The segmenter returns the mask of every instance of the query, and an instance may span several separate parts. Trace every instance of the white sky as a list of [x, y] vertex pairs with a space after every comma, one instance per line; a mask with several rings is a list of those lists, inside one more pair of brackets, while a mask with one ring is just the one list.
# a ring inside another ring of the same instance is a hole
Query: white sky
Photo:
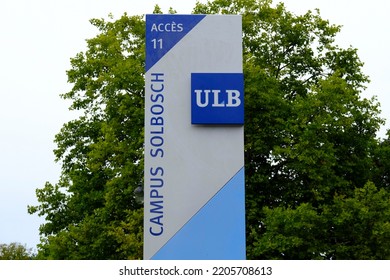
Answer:
[[[59, 94], [67, 92], [71, 86], [67, 82], [66, 72], [70, 67], [69, 59], [77, 53], [86, 49], [85, 39], [93, 37], [97, 31], [88, 23], [91, 18], [106, 18], [110, 12], [117, 18], [125, 12], [129, 14], [142, 14], [151, 13], [155, 4], [159, 4], [165, 12], [171, 6], [180, 13], [190, 13], [196, 1], [192, 0], [56, 0], [1, 0], [0, 7], [0, 243], [19, 242], [33, 248], [39, 241], [38, 228], [43, 219], [27, 214], [27, 205], [36, 205], [35, 189], [43, 187], [46, 180], [56, 184], [61, 167], [55, 163], [52, 150], [56, 147], [53, 142], [54, 136], [64, 124], [76, 115], [67, 110], [69, 104], [60, 98]], [[285, 0], [287, 9], [299, 15], [310, 9], [319, 8], [323, 18], [329, 19], [331, 23], [343, 25], [342, 31], [338, 37], [337, 42], [344, 47], [351, 45], [359, 49], [358, 54], [365, 64], [364, 71], [371, 77], [371, 83], [363, 96], [369, 97], [375, 94], [382, 105], [382, 116], [390, 120], [390, 100], [388, 96], [390, 89], [388, 47], [390, 43], [389, 29], [390, 21], [388, 14], [390, 2], [385, 0], [358, 1], [342, 0]], [[388, 124], [380, 131], [383, 137]]]

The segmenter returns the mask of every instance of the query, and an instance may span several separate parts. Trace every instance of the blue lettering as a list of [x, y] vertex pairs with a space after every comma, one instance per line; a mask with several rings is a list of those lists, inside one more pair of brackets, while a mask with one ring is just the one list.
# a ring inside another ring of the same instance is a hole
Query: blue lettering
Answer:
[[160, 172], [160, 176], [163, 176], [164, 172], [164, 169], [162, 167], [158, 167], [156, 168], [150, 168], [150, 174], [154, 176], [157, 176]]
[[160, 230], [159, 232], [155, 232], [153, 229], [153, 227], [151, 227], [149, 228], [149, 232], [154, 236], [158, 236], [162, 234], [163, 232], [163, 228], [161, 225]]
[[[150, 205], [156, 207], [150, 209], [150, 213], [161, 214], [163, 214], [163, 209], [162, 211], [163, 207], [163, 201], [161, 200], [159, 201], [154, 201], [150, 202]], [[162, 216], [158, 216], [162, 218], [164, 216], [160, 215]], [[160, 225], [162, 225], [162, 223], [157, 223]], [[151, 221], [153, 220], [155, 219], [151, 219]], [[159, 218], [158, 220], [160, 220]]]
[[156, 149], [151, 149], [150, 151], [150, 155], [153, 157], [158, 157], [163, 158], [164, 156], [164, 150], [160, 148]]
[[164, 73], [152, 73], [151, 76], [155, 78], [150, 81], [155, 82], [164, 82], [164, 79], [162, 78], [163, 79], [158, 78], [161, 76], [163, 77], [164, 76]]
[[[150, 202], [150, 205], [156, 207], [150, 209], [150, 213], [157, 214], [162, 214], [154, 217], [150, 219], [150, 221], [152, 224], [160, 226], [159, 229], [159, 231], [155, 231], [153, 226], [152, 225], [149, 229], [149, 232], [154, 236], [158, 236], [162, 234], [163, 232], [163, 221], [162, 223], [163, 215], [163, 201], [162, 200], [158, 201], [154, 201]], [[152, 193], [151, 191], [151, 197], [154, 196], [155, 193]]]
[[[151, 183], [150, 187], [153, 188], [160, 188], [164, 186], [164, 182], [163, 179], [159, 178], [151, 178]], [[153, 185], [152, 183], [153, 181]]]
[[[150, 129], [149, 133], [150, 155], [154, 158], [158, 157], [163, 158], [164, 156], [164, 127], [165, 123], [164, 118], [164, 100], [165, 98], [164, 73], [151, 73], [151, 83], [150, 88], [152, 92], [150, 96], [150, 100], [152, 104], [149, 109], [151, 114], [149, 118]], [[163, 234], [164, 228], [163, 229], [164, 207], [164, 188], [163, 190], [164, 182], [163, 176], [164, 174], [164, 168], [160, 166], [150, 168], [149, 172], [150, 174], [149, 190], [150, 208], [149, 210], [150, 214], [150, 224], [149, 231], [151, 235], [156, 236]], [[152, 29], [161, 33], [163, 29], [166, 32], [170, 32], [174, 29], [173, 23], [162, 25], [163, 24], [153, 25]], [[174, 27], [179, 28], [178, 25]]]

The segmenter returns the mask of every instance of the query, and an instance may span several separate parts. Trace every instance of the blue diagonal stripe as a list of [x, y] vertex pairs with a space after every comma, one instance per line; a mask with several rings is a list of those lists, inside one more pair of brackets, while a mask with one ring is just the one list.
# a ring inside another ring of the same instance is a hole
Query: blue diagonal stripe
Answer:
[[224, 187], [177, 232], [152, 258], [154, 260], [165, 260], [169, 259], [186, 260], [206, 260], [227, 259], [242, 260], [246, 258], [246, 253], [245, 248], [246, 244], [245, 239], [245, 202], [244, 179], [244, 168], [242, 168]]

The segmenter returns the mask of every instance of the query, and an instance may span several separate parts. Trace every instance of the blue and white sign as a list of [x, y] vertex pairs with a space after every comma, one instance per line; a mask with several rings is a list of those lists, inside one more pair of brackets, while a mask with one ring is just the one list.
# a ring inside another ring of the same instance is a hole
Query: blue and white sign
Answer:
[[152, 67], [156, 63], [169, 51], [206, 16], [204, 15], [165, 15], [158, 14], [154, 15], [147, 15], [146, 26], [146, 71]]
[[243, 73], [192, 73], [191, 78], [191, 94], [192, 124], [233, 124], [244, 125], [244, 98]]
[[241, 16], [231, 15], [156, 15], [146, 15], [146, 49], [145, 104], [144, 227], [144, 259], [187, 259], [191, 260], [226, 259], [245, 259], [245, 202], [244, 179], [244, 140], [243, 133], [244, 111], [244, 95], [242, 65], [242, 35]]

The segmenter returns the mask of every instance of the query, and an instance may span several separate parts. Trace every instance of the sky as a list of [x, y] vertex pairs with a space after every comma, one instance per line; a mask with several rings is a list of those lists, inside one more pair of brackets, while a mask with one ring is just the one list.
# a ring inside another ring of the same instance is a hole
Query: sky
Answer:
[[[59, 177], [61, 166], [53, 160], [54, 137], [65, 123], [75, 118], [78, 114], [68, 111], [69, 102], [61, 99], [59, 95], [70, 90], [71, 85], [67, 83], [66, 70], [70, 69], [70, 58], [74, 57], [78, 52], [87, 50], [85, 40], [97, 34], [97, 30], [88, 22], [92, 18], [106, 18], [110, 12], [116, 19], [126, 12], [131, 15], [138, 15], [152, 13], [154, 5], [158, 3], [165, 13], [171, 6], [179, 13], [185, 14], [191, 12], [197, 0], [56, 0], [1, 0], [0, 7], [0, 243], [20, 242], [33, 249], [39, 241], [39, 225], [44, 222], [43, 218], [27, 214], [27, 205], [37, 205], [35, 190], [43, 187], [46, 181], [56, 183]], [[287, 10], [299, 15], [315, 8], [320, 8], [322, 18], [344, 27], [335, 41], [342, 47], [353, 47], [358, 49], [358, 55], [365, 64], [363, 68], [364, 73], [370, 76], [371, 82], [362, 96], [369, 98], [375, 95], [381, 104], [382, 116], [390, 121], [390, 80], [387, 76], [389, 72], [390, 59], [388, 55], [390, 18], [388, 14], [390, 2], [385, 0], [358, 1], [342, 0], [284, 0]], [[384, 137], [388, 123], [379, 132], [379, 137]]]

